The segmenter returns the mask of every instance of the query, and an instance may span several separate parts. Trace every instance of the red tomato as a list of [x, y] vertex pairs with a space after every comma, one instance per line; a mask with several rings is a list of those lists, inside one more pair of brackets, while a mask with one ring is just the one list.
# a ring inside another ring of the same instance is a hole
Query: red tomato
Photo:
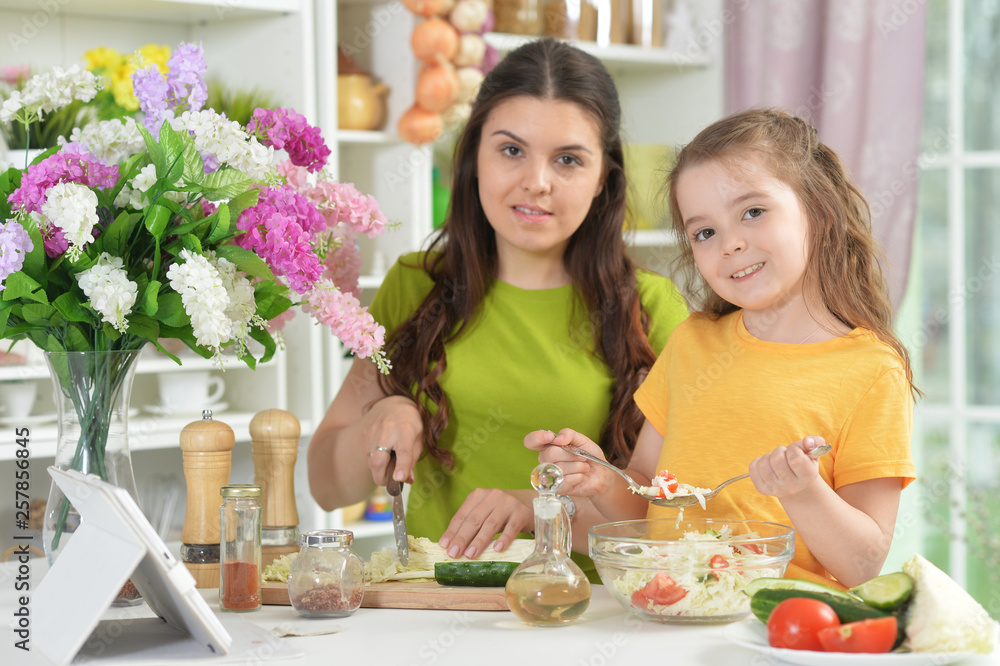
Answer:
[[898, 630], [898, 624], [896, 616], [889, 616], [879, 618], [862, 620], [820, 630], [818, 634], [818, 638], [824, 650], [831, 652], [868, 653], [885, 653], [890, 651], [896, 642]]
[[710, 568], [716, 569], [725, 568], [729, 567], [729, 562], [722, 556], [717, 554], [713, 556], [710, 560], [709, 564]]
[[645, 610], [649, 608], [647, 603], [651, 602], [660, 605], [672, 605], [685, 597], [687, 592], [684, 588], [679, 586], [670, 576], [663, 572], [659, 572], [642, 588], [633, 593], [631, 600], [634, 605]]
[[823, 647], [817, 635], [820, 630], [841, 625], [838, 616], [828, 604], [815, 599], [801, 597], [787, 599], [778, 604], [770, 614], [767, 624], [768, 641], [771, 646], [777, 648], [822, 651]]

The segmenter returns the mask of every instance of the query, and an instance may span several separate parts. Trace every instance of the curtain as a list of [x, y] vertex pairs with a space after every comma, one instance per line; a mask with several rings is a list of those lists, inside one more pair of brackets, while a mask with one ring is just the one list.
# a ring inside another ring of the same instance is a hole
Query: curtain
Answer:
[[894, 305], [903, 298], [909, 268], [917, 209], [920, 135], [923, 110], [926, 5], [916, 0], [727, 0], [724, 15], [727, 24], [725, 58], [725, 101], [727, 114], [752, 107], [779, 107], [800, 116], [818, 129], [820, 139], [838, 153], [871, 206], [873, 230], [887, 257], [886, 271]]

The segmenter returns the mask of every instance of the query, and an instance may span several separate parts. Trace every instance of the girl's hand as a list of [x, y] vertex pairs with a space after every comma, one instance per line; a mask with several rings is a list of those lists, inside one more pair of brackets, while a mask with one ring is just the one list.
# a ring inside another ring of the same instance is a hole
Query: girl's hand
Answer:
[[779, 446], [771, 452], [753, 460], [749, 467], [750, 478], [759, 493], [780, 498], [786, 498], [804, 491], [818, 481], [822, 483], [818, 469], [818, 461], [809, 458], [806, 454], [826, 442], [820, 436], [809, 436], [788, 446]]
[[[534, 525], [533, 510], [512, 494], [517, 491], [478, 488], [470, 493], [452, 519], [447, 529], [439, 540], [439, 545], [446, 550], [451, 558], [462, 556], [472, 559], [476, 557], [492, 544], [492, 548], [499, 553], [505, 550], [520, 532], [530, 532]], [[521, 491], [525, 495], [522, 499], [529, 501], [528, 493]], [[500, 533], [494, 542], [493, 536]]]
[[423, 424], [416, 404], [409, 398], [402, 396], [388, 396], [376, 402], [365, 415], [361, 441], [365, 449], [366, 460], [374, 482], [378, 485], [385, 485], [387, 480], [386, 472], [391, 452], [395, 452], [396, 460], [394, 479], [407, 483], [414, 483], [413, 469], [423, 451]]
[[609, 487], [613, 487], [617, 478], [613, 472], [564, 450], [565, 446], [577, 448], [605, 460], [604, 453], [597, 444], [585, 436], [571, 429], [566, 428], [561, 430], [558, 434], [545, 430], [531, 432], [525, 438], [524, 443], [527, 448], [539, 451], [539, 463], [555, 463], [562, 470], [564, 477], [558, 490], [559, 494], [590, 497], [604, 493]]

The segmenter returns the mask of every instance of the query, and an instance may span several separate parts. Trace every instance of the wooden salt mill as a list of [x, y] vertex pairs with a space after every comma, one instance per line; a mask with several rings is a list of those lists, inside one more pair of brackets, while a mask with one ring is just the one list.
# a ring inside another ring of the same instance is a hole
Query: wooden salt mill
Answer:
[[251, 421], [249, 427], [252, 443], [252, 455], [255, 473], [255, 484], [262, 488], [261, 504], [263, 512], [262, 527], [262, 562], [264, 567], [280, 556], [298, 551], [298, 517], [294, 489], [294, 471], [301, 429], [298, 419], [290, 412], [278, 409], [269, 409], [257, 413]]
[[235, 435], [231, 427], [224, 423], [213, 420], [211, 410], [204, 410], [202, 420], [190, 423], [181, 430], [180, 439], [184, 472], [187, 488], [185, 517], [181, 537], [181, 559], [196, 581], [198, 588], [218, 588], [220, 583], [220, 524], [219, 511], [221, 487], [229, 483]]

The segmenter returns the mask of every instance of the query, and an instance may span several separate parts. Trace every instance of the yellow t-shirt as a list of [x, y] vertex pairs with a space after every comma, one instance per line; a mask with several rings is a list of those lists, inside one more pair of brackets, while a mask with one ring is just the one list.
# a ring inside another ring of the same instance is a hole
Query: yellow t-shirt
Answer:
[[[694, 313], [676, 329], [634, 398], [645, 416], [665, 438], [657, 470], [669, 469], [679, 481], [707, 488], [745, 472], [753, 458], [811, 435], [822, 436], [834, 449], [819, 461], [820, 475], [832, 488], [876, 478], [900, 477], [903, 488], [916, 478], [910, 448], [913, 404], [901, 358], [866, 329], [858, 329], [834, 340], [802, 345], [765, 342], [750, 335], [743, 322], [741, 310], [715, 320]], [[684, 517], [742, 518], [792, 524], [776, 497], [760, 494], [748, 479], [727, 487], [703, 509], [697, 505], [685, 508]], [[830, 582], [832, 578], [797, 535], [795, 555], [785, 576]], [[675, 519], [677, 510], [651, 505], [647, 517]]]

